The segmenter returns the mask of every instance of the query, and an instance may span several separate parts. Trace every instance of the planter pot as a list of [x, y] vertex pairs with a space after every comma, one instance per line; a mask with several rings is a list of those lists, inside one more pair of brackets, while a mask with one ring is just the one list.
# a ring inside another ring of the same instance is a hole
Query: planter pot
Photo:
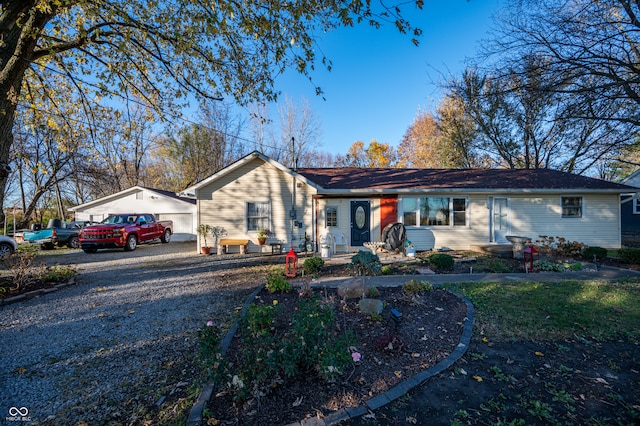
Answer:
[[416, 249], [412, 247], [408, 247], [407, 249], [406, 247], [406, 256], [409, 257], [415, 257], [416, 255]]
[[267, 238], [265, 237], [258, 237], [258, 241], [259, 245], [265, 245]]
[[206, 255], [210, 254], [210, 252], [211, 248], [209, 247], [201, 247], [201, 253]]
[[321, 254], [321, 258], [330, 258], [331, 254], [331, 252], [330, 247], [321, 247], [320, 254]]

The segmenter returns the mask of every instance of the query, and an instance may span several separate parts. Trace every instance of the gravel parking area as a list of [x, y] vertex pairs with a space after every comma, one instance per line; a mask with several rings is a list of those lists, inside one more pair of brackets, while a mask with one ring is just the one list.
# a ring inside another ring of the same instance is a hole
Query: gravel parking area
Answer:
[[[249, 293], [265, 279], [250, 266], [279, 259], [245, 258], [239, 259], [197, 255], [194, 242], [144, 245], [132, 252], [109, 250], [91, 254], [74, 251], [54, 252], [43, 257], [47, 262], [74, 265], [79, 272], [76, 285], [26, 301], [0, 307], [0, 339], [2, 343], [0, 375], [0, 418], [8, 417], [25, 407], [32, 424], [138, 424], [153, 409], [159, 410], [170, 404], [179, 405], [198, 384], [193, 378], [200, 376], [196, 370], [197, 330], [212, 318], [219, 323], [230, 322], [234, 314], [232, 307], [241, 305]], [[243, 280], [232, 274], [242, 274]]]

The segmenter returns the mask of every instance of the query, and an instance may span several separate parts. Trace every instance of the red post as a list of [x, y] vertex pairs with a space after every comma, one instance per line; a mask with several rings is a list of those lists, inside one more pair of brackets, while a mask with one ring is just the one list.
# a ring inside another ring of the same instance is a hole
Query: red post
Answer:
[[[540, 272], [539, 265], [539, 251], [531, 244], [526, 248], [525, 248], [523, 252], [523, 256], [524, 268], [525, 272]], [[537, 263], [533, 262], [537, 261]]]

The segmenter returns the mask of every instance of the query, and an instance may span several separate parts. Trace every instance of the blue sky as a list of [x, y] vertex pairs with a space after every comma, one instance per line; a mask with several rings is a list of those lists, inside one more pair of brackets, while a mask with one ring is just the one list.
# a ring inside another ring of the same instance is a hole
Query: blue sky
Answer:
[[[292, 72], [281, 76], [276, 82], [277, 88], [297, 102], [307, 98], [322, 129], [320, 149], [334, 154], [344, 154], [355, 141], [360, 140], [368, 144], [372, 139], [397, 146], [419, 110], [433, 111], [440, 97], [437, 84], [445, 75], [461, 73], [466, 59], [475, 55], [482, 40], [486, 38], [492, 25], [491, 18], [501, 4], [501, 0], [426, 0], [424, 10], [406, 16], [424, 31], [418, 47], [412, 45], [410, 36], [399, 34], [392, 24], [376, 30], [365, 24], [324, 34], [319, 42], [320, 48], [333, 64], [332, 72], [317, 68], [312, 75], [315, 83], [323, 89], [325, 100], [315, 95], [314, 88], [305, 77]], [[408, 4], [410, 10], [415, 6]]]

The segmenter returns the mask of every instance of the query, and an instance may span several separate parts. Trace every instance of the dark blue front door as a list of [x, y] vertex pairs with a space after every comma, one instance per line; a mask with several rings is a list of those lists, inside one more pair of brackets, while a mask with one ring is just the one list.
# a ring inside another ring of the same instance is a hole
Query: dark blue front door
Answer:
[[366, 242], [371, 242], [370, 227], [370, 201], [351, 201], [351, 246], [361, 246]]

